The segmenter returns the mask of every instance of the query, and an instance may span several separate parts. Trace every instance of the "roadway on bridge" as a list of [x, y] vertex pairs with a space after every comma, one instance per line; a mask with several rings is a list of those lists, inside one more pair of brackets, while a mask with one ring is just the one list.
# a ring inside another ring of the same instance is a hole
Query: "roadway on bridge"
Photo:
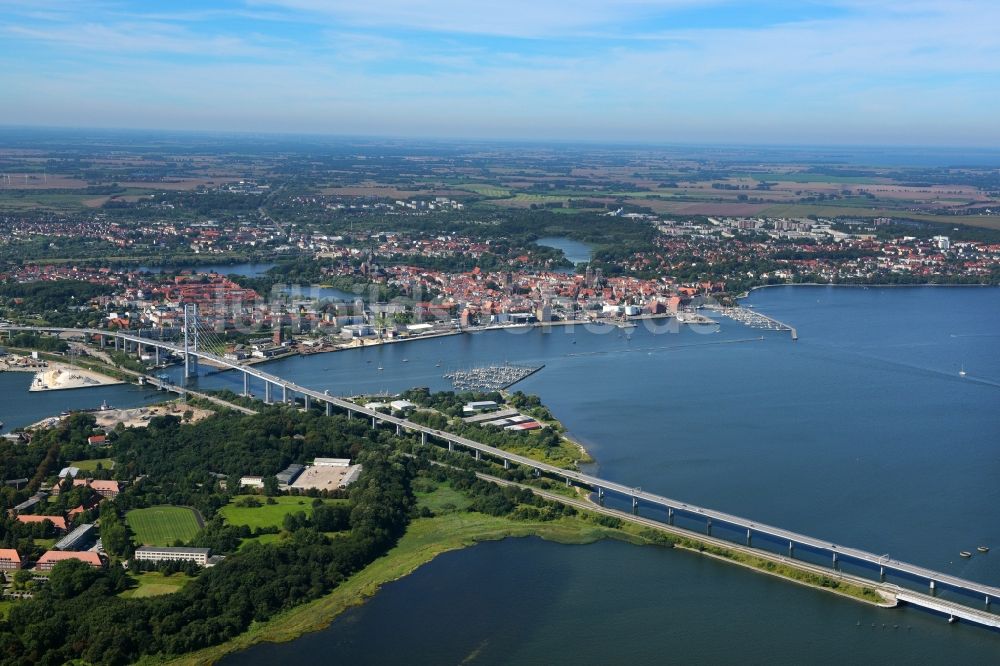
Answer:
[[[473, 440], [376, 411], [347, 400], [305, 387], [254, 367], [241, 364], [198, 349], [189, 353], [214, 364], [230, 368], [313, 400], [373, 419], [373, 423], [389, 423], [409, 432], [422, 433], [494, 458], [520, 465], [594, 489], [603, 489], [642, 502], [738, 528], [824, 553], [832, 559], [834, 555], [842, 561], [846, 558], [879, 568], [951, 587], [957, 590], [974, 593], [986, 600], [1000, 600], [1000, 588], [962, 578], [859, 549], [849, 547], [727, 513], [683, 502], [623, 484], [555, 466], [480, 443]], [[4, 330], [18, 330], [81, 334], [87, 336], [112, 336], [140, 344], [159, 347], [181, 355], [186, 352], [182, 346], [124, 332], [87, 329], [32, 327], [9, 327]]]

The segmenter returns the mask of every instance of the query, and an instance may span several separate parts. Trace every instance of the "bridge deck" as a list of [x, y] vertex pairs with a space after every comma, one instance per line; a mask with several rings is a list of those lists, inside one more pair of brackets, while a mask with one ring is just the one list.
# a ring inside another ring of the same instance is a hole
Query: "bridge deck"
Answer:
[[[379, 422], [393, 424], [410, 432], [419, 432], [493, 457], [521, 465], [595, 489], [599, 488], [644, 502], [736, 527], [801, 546], [806, 546], [842, 560], [846, 558], [883, 568], [888, 572], [898, 572], [980, 595], [985, 599], [1000, 600], [1000, 588], [973, 581], [855, 548], [838, 545], [831, 542], [727, 513], [683, 502], [623, 484], [578, 472], [565, 469], [489, 446], [473, 440], [382, 413], [329, 394], [304, 387], [253, 366], [248, 366], [202, 351], [191, 351], [192, 355], [236, 370], [320, 402], [327, 403], [347, 411], [362, 414]], [[182, 346], [125, 332], [90, 329], [31, 327], [8, 327], [4, 330], [21, 330], [111, 336], [149, 346], [155, 346], [180, 354], [185, 353]]]

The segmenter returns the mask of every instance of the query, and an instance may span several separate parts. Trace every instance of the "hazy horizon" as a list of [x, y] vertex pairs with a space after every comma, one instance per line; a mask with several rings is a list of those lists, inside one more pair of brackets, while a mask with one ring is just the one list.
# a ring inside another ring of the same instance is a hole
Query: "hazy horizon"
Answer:
[[455, 0], [386, 1], [364, 5], [337, 0], [223, 0], [156, 2], [40, 0], [29, 4], [0, 0], [0, 33], [10, 65], [0, 75], [6, 101], [0, 123], [19, 126], [332, 135], [393, 138], [665, 144], [702, 144], [1000, 148], [1000, 127], [993, 118], [1000, 97], [1000, 6], [981, 0], [865, 3], [860, 0], [767, 1], [750, 8], [731, 0], [634, 0], [618, 3], [583, 0], [566, 9], [551, 0], [512, 0], [494, 8]]

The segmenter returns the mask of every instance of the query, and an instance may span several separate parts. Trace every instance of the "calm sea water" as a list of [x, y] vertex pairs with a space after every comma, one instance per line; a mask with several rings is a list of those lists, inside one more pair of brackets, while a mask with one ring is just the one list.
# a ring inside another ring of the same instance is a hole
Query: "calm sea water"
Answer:
[[150, 391], [127, 385], [117, 385], [36, 393], [27, 393], [34, 374], [18, 372], [2, 372], [0, 376], [0, 421], [4, 424], [0, 432], [7, 432], [19, 427], [25, 427], [48, 417], [57, 415], [63, 410], [97, 409], [103, 402], [118, 408], [134, 407], [164, 400], [165, 393]]
[[407, 577], [390, 584], [362, 606], [347, 611], [327, 629], [287, 643], [260, 645], [221, 660], [225, 666], [337, 661], [352, 664], [652, 664], [675, 663], [714, 664], [982, 664], [995, 663], [1000, 649], [1000, 636], [964, 624], [950, 625], [940, 618], [911, 609], [879, 610], [685, 552], [608, 542], [570, 547], [534, 539], [510, 539], [445, 554]]
[[[415, 383], [443, 387], [437, 362], [452, 366], [505, 361], [545, 363], [546, 368], [519, 386], [541, 397], [597, 457], [596, 472], [615, 480], [995, 584], [1000, 583], [1000, 563], [993, 553], [962, 561], [956, 553], [982, 543], [1000, 544], [1000, 290], [783, 288], [754, 292], [748, 303], [799, 328], [800, 341], [792, 343], [787, 333], [760, 332], [723, 319], [718, 334], [689, 328], [656, 336], [641, 326], [629, 336], [615, 329], [605, 334], [563, 331], [472, 335], [282, 362], [273, 368], [332, 391], [396, 390]], [[882, 611], [684, 553], [606, 543], [573, 548], [528, 540], [509, 540], [443, 556], [336, 621], [330, 628], [287, 644], [260, 646], [226, 660], [231, 664], [259, 664], [331, 654], [356, 663], [650, 663], [687, 660], [700, 663], [905, 662], [991, 663], [1000, 658], [1000, 636], [911, 609]]]
[[[517, 388], [540, 395], [599, 461], [592, 471], [623, 483], [978, 580], [1000, 585], [1000, 324], [1000, 290], [927, 288], [859, 289], [798, 287], [758, 290], [746, 302], [798, 328], [800, 340], [792, 343], [787, 333], [758, 331], [721, 318], [721, 327], [683, 328], [676, 332], [564, 329], [480, 333], [284, 360], [268, 365], [269, 371], [336, 394], [400, 390], [417, 385], [448, 388], [442, 374], [449, 369], [505, 361], [547, 365]], [[446, 663], [459, 661], [487, 641], [479, 656], [486, 662], [652, 661], [688, 654], [700, 661], [838, 661], [928, 655], [924, 660], [981, 663], [984, 649], [1000, 658], [1000, 638], [988, 632], [947, 625], [917, 611], [870, 611], [851, 602], [705, 561], [689, 562], [687, 554], [605, 544], [571, 548], [520, 540], [449, 555], [399, 583], [321, 633], [276, 648], [284, 659], [308, 644], [318, 656], [380, 632], [382, 643], [367, 662]], [[914, 625], [910, 633], [855, 632], [857, 620]], [[242, 382], [229, 372], [201, 376], [201, 385], [242, 389]], [[992, 553], [962, 560], [957, 553], [982, 544], [995, 546]], [[501, 549], [494, 578], [484, 578], [490, 553]], [[436, 591], [426, 595], [410, 589], [426, 577]], [[231, 663], [266, 663], [253, 651]], [[630, 618], [636, 632], [622, 631], [619, 618]]]

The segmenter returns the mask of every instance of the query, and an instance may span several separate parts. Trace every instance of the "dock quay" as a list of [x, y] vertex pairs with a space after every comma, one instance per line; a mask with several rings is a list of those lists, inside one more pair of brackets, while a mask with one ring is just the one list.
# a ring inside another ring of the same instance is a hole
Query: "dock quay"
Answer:
[[797, 330], [793, 327], [754, 310], [738, 306], [733, 307], [722, 307], [718, 308], [719, 313], [743, 324], [751, 328], [781, 331], [790, 331], [792, 341], [798, 339]]
[[456, 371], [445, 374], [444, 378], [449, 380], [457, 390], [485, 392], [503, 390], [515, 384], [536, 373], [545, 367], [544, 364], [536, 367], [511, 365], [506, 364], [501, 366], [489, 366]]

